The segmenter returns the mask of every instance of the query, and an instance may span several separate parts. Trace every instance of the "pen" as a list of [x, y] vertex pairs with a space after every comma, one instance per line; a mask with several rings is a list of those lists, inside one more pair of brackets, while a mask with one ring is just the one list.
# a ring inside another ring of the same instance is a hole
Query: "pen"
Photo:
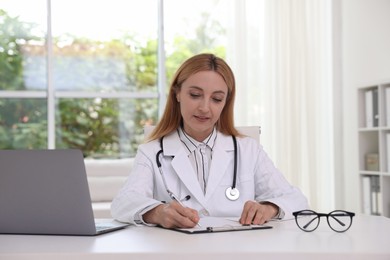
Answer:
[[[168, 191], [168, 193], [172, 200], [174, 200], [179, 203], [182, 207], [186, 207], [171, 191]], [[198, 223], [195, 224], [199, 227], [200, 227], [202, 226]]]
[[207, 231], [212, 232], [221, 232], [225, 231], [242, 230], [249, 230], [253, 229], [252, 226], [247, 226], [241, 225], [243, 226], [231, 226], [213, 227], [207, 227]]

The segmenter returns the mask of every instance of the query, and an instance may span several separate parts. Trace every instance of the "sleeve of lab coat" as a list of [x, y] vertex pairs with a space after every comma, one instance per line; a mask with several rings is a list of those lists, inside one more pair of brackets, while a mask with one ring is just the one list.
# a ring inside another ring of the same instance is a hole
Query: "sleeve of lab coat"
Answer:
[[280, 171], [275, 166], [260, 144], [257, 160], [255, 166], [255, 185], [256, 201], [267, 201], [276, 204], [284, 213], [283, 219], [293, 218], [292, 212], [309, 208], [307, 199], [299, 188], [295, 187], [288, 182]]
[[149, 210], [158, 205], [162, 204], [160, 201], [153, 199], [154, 179], [153, 162], [143, 151], [143, 149], [139, 149], [135, 158], [133, 169], [124, 185], [113, 200], [111, 206], [111, 213], [113, 218], [119, 221], [134, 224], [140, 224], [140, 214], [144, 213], [145, 209]]

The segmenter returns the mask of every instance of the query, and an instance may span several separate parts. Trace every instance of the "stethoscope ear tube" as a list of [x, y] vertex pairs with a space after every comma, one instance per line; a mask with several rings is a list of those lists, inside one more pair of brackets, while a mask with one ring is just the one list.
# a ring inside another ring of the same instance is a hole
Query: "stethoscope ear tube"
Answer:
[[156, 154], [156, 163], [161, 173], [161, 163], [159, 157], [162, 152], [163, 154], [163, 140], [164, 136], [163, 136], [160, 141], [160, 149]]
[[156, 157], [156, 163], [159, 169], [161, 168], [161, 163], [159, 158], [160, 154], [164, 151], [162, 150], [161, 150], [157, 152]]

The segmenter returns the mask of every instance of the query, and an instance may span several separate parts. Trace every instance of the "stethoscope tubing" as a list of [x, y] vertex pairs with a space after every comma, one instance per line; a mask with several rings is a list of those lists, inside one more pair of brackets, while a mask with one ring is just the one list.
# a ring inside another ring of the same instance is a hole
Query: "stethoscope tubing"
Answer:
[[[238, 199], [239, 195], [239, 191], [236, 187], [237, 177], [237, 141], [235, 136], [232, 136], [234, 148], [234, 160], [233, 177], [232, 186], [226, 189], [226, 196], [228, 199], [233, 201]], [[161, 174], [164, 185], [169, 195], [172, 193], [168, 188], [162, 169], [162, 165], [160, 159], [160, 154], [163, 154], [164, 149], [163, 148], [163, 143], [164, 135], [160, 140], [160, 149], [156, 154], [156, 163], [160, 173]]]
[[233, 180], [232, 187], [230, 188], [235, 189], [236, 187], [237, 170], [237, 141], [235, 136], [232, 136], [234, 147], [234, 161]]

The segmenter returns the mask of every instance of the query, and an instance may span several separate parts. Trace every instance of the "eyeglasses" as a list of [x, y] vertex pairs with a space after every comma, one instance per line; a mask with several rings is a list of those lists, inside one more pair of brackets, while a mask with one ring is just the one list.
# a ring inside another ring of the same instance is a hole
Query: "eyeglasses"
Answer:
[[303, 210], [301, 211], [293, 212], [297, 226], [302, 230], [306, 232], [311, 232], [315, 230], [319, 225], [320, 221], [320, 217], [326, 217], [329, 227], [333, 230], [337, 232], [344, 232], [348, 230], [352, 224], [352, 219], [355, 215], [355, 213], [341, 210], [336, 210], [331, 212], [327, 214], [323, 213], [318, 213], [314, 211], [310, 210]]

